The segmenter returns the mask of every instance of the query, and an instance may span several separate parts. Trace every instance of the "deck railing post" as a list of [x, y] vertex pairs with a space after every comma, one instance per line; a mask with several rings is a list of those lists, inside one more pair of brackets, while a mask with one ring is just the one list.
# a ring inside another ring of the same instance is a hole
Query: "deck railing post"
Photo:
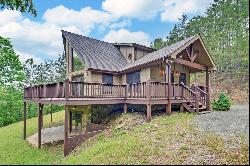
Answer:
[[38, 98], [40, 99], [41, 98], [40, 93], [41, 84], [40, 86], [39, 84], [37, 90], [38, 88]]
[[168, 103], [166, 107], [167, 107], [166, 112], [168, 113], [166, 114], [171, 114], [171, 96], [172, 92], [171, 94], [172, 89], [171, 74], [171, 66], [168, 62], [167, 66], [168, 68], [168, 72], [166, 74], [168, 75], [166, 75], [168, 79]]
[[124, 85], [125, 91], [125, 99], [127, 99], [128, 95], [128, 84], [124, 84], [125, 86]]
[[68, 99], [69, 97], [69, 81], [68, 77], [65, 81], [65, 98]]
[[146, 92], [148, 101], [147, 108], [147, 122], [150, 122], [152, 117], [151, 116], [151, 80], [149, 79], [146, 84], [147, 89], [146, 87], [147, 94]]
[[209, 72], [207, 68], [206, 73], [206, 94], [207, 92], [206, 101], [206, 107], [207, 111], [210, 111], [210, 85]]
[[183, 101], [184, 98], [184, 88], [183, 83], [181, 83], [182, 87], [181, 85], [181, 95]]
[[125, 83], [124, 86], [125, 93], [124, 96], [125, 94], [124, 99], [125, 99], [124, 106], [124, 113], [127, 113], [127, 105], [126, 101], [128, 96], [128, 84]]
[[199, 110], [199, 96], [200, 96], [199, 92], [196, 92], [195, 99], [195, 105], [196, 111], [198, 114]]

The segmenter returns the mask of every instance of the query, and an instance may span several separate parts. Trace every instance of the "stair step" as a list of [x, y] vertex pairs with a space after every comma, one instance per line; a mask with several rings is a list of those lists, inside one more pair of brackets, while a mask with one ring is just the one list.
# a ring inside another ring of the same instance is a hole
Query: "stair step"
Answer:
[[205, 114], [213, 112], [211, 111], [202, 111], [197, 114]]

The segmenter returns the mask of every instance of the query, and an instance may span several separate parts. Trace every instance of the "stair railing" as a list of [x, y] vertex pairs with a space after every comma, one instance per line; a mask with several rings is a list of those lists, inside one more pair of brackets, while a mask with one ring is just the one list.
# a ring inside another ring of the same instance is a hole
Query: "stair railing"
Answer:
[[199, 103], [200, 103], [204, 106], [206, 107], [206, 103], [207, 93], [203, 90], [198, 87], [194, 88], [196, 89], [196, 93], [200, 94], [199, 95]]
[[182, 86], [182, 98], [185, 100], [190, 103], [190, 105], [196, 108], [196, 92], [192, 90], [192, 89], [188, 87], [183, 83], [181, 81], [180, 85]]

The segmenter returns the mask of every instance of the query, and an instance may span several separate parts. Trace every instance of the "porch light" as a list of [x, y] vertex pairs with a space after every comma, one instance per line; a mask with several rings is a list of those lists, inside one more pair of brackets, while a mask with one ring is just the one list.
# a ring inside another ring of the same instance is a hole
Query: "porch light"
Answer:
[[175, 77], [179, 77], [180, 76], [180, 72], [178, 71], [174, 71], [174, 75]]
[[165, 73], [165, 71], [162, 67], [160, 70], [160, 74], [162, 77]]

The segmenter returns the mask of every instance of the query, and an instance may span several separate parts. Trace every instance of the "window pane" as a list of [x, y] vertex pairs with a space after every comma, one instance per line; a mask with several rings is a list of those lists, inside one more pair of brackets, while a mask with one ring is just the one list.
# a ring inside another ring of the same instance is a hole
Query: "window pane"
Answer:
[[72, 59], [73, 57], [72, 64], [72, 70], [74, 71], [78, 71], [84, 69], [84, 63], [83, 62], [72, 48], [72, 55], [73, 53]]
[[186, 84], [186, 74], [184, 73], [182, 73], [180, 74], [179, 83], [184, 82], [182, 83]]
[[136, 71], [138, 72], [127, 73], [127, 82], [128, 84], [139, 83], [140, 81], [140, 71]]
[[132, 84], [133, 82], [133, 73], [128, 73], [127, 76], [127, 82], [128, 84]]
[[140, 81], [140, 72], [135, 72], [133, 78], [133, 83], [139, 83]]
[[111, 74], [102, 74], [102, 83], [109, 84], [113, 84], [113, 75]]

